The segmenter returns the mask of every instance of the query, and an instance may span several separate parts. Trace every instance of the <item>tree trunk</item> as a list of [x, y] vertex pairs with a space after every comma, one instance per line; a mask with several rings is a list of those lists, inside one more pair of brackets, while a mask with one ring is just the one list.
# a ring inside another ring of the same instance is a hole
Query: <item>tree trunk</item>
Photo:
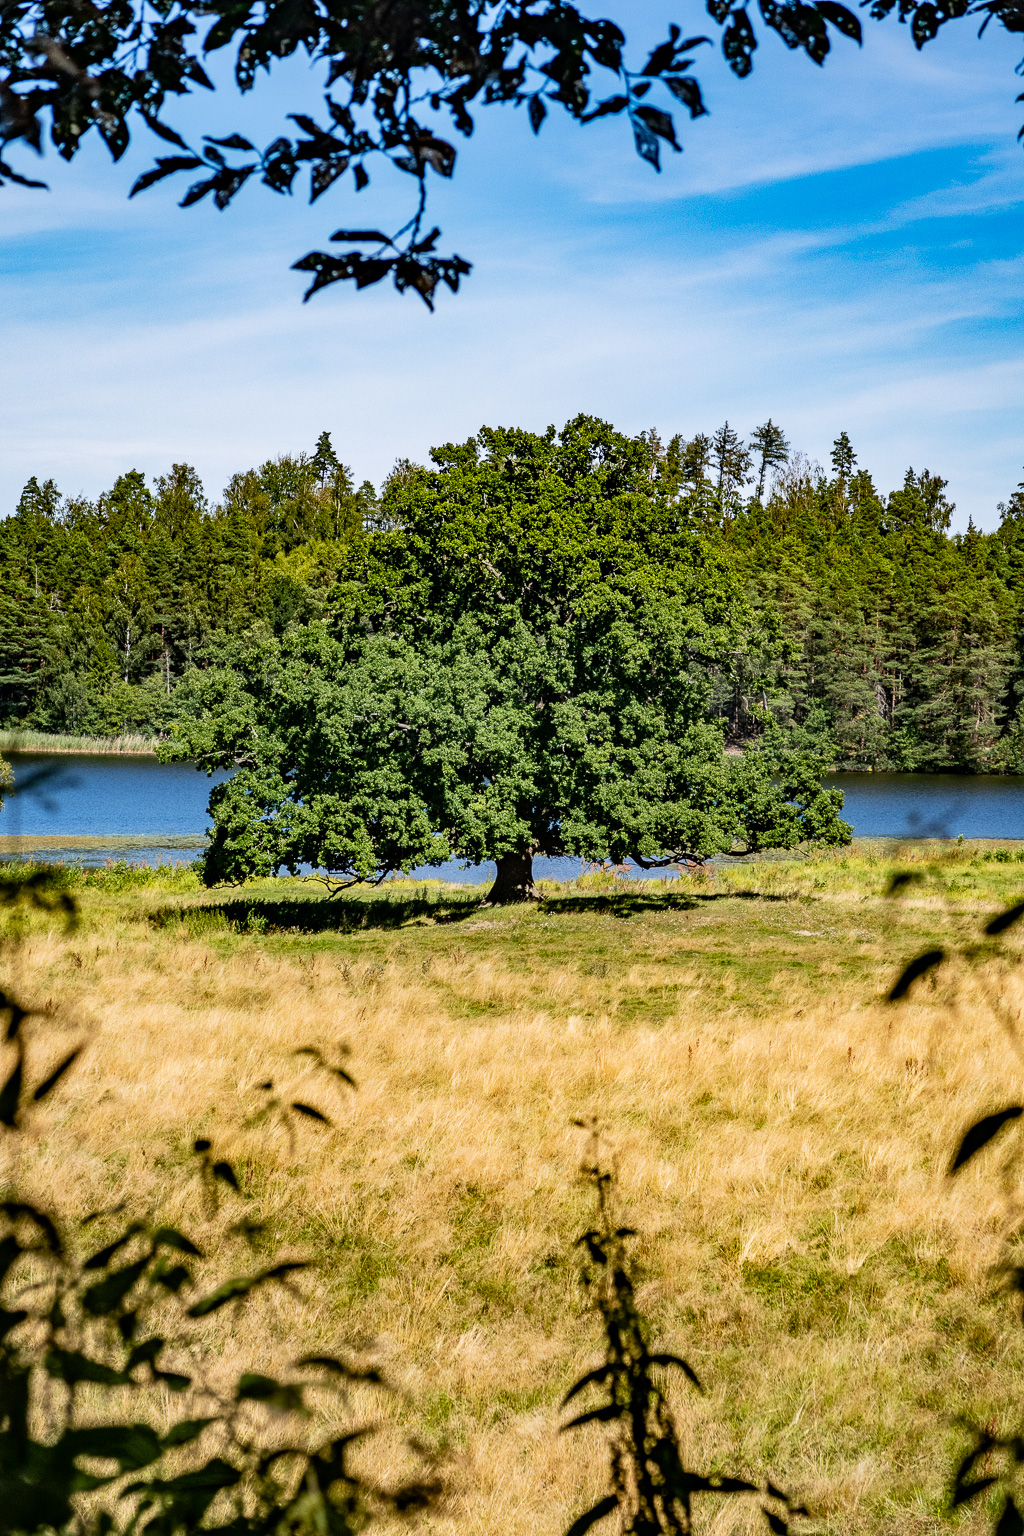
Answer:
[[502, 856], [496, 860], [497, 871], [495, 881], [488, 894], [488, 905], [499, 905], [536, 900], [541, 897], [533, 879], [533, 856], [529, 851]]

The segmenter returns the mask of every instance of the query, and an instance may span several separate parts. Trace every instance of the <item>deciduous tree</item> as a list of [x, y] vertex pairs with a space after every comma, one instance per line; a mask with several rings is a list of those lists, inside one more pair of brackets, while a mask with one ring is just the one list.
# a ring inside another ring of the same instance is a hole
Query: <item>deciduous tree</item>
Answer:
[[567, 854], [652, 868], [703, 861], [716, 853], [848, 840], [838, 792], [821, 790], [828, 744], [806, 741], [790, 751], [776, 731], [740, 759], [723, 755], [722, 723], [709, 717], [710, 670], [728, 666], [737, 630], [739, 597], [727, 566], [656, 486], [647, 441], [623, 437], [599, 421], [580, 416], [556, 435], [492, 429], [433, 453], [434, 466], [395, 478], [384, 501], [387, 528], [357, 547], [341, 576], [332, 619], [234, 650], [228, 667], [194, 677], [194, 709], [165, 753], [239, 771], [211, 793], [214, 833], [204, 866], [210, 883], [308, 865], [349, 880], [381, 879], [390, 872], [450, 858], [496, 861], [495, 902], [533, 895], [533, 856]]

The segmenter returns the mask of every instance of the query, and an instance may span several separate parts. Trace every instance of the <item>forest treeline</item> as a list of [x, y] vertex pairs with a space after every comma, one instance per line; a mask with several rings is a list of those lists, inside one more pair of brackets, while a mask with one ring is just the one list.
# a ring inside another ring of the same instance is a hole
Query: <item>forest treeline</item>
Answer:
[[[745, 592], [744, 643], [712, 680], [714, 707], [734, 744], [756, 735], [767, 708], [783, 721], [829, 730], [843, 768], [1024, 773], [1024, 484], [1001, 506], [998, 530], [952, 534], [944, 479], [908, 469], [902, 487], [883, 493], [858, 460], [845, 432], [836, 439], [827, 470], [806, 461], [770, 420], [745, 441], [727, 424], [709, 436], [643, 437], [656, 490], [727, 559]], [[324, 432], [312, 452], [280, 457], [232, 477], [219, 503], [211, 504], [194, 469], [180, 463], [150, 485], [132, 469], [94, 502], [62, 495], [52, 480], [30, 479], [13, 514], [0, 522], [0, 725], [74, 734], [164, 733], [188, 702], [187, 673], [217, 661], [232, 638], [253, 630], [276, 633], [327, 615], [351, 546], [383, 526], [384, 495], [367, 482], [357, 487]], [[411, 473], [408, 461], [398, 461], [391, 479]]]

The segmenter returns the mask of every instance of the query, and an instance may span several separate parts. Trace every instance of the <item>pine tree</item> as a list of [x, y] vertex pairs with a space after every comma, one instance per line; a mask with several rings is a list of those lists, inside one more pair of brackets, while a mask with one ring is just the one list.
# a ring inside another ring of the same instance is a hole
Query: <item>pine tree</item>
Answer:
[[312, 461], [313, 470], [320, 485], [323, 489], [340, 465], [332, 445], [329, 433], [323, 431], [318, 438]]
[[751, 435], [751, 444], [754, 455], [759, 460], [756, 496], [757, 502], [762, 502], [767, 478], [769, 471], [785, 463], [789, 457], [790, 445], [782, 430], [769, 419], [765, 424], [755, 429]]
[[850, 479], [858, 457], [853, 450], [848, 434], [843, 430], [834, 441], [831, 456], [831, 462], [838, 478], [845, 483]]
[[752, 454], [727, 420], [712, 436], [710, 444], [709, 463], [715, 479], [718, 512], [723, 521], [734, 508], [734, 499], [738, 490], [748, 481]]

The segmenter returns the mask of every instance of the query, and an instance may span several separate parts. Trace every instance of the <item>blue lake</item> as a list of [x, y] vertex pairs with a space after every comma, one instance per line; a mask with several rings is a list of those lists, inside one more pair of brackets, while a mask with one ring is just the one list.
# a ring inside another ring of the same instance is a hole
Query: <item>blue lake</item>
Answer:
[[[207, 801], [213, 780], [188, 765], [161, 765], [151, 758], [110, 755], [60, 756], [10, 753], [16, 781], [26, 792], [10, 796], [0, 816], [0, 835], [73, 835], [159, 838], [201, 834], [208, 831]], [[844, 817], [853, 825], [856, 837], [974, 837], [1024, 840], [1024, 779], [1006, 776], [844, 774], [827, 781], [845, 791]], [[194, 857], [189, 851], [151, 845], [137, 848], [121, 842], [116, 846], [85, 851], [55, 850], [53, 856], [102, 864], [110, 856], [150, 861]], [[493, 865], [465, 870], [455, 863], [422, 872], [477, 884], [493, 878]], [[537, 860], [537, 875], [567, 879], [580, 872], [577, 859]]]

